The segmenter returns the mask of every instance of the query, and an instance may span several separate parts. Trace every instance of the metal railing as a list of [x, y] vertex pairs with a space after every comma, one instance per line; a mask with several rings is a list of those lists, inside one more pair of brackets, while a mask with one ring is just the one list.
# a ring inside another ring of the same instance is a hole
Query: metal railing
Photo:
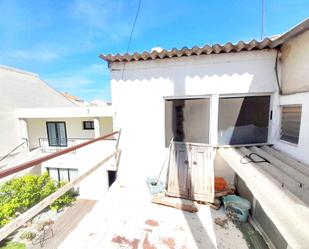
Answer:
[[[48, 152], [46, 153], [62, 150], [68, 147], [71, 147], [84, 142], [92, 140], [92, 138], [74, 138], [60, 139], [40, 138], [39, 139], [39, 146], [42, 152]], [[75, 150], [71, 152], [76, 154], [76, 150]]]

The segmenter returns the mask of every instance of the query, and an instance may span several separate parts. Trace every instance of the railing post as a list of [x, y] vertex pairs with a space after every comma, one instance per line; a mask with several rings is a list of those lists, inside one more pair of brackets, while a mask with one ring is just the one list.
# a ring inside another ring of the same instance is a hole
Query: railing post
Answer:
[[119, 129], [117, 140], [116, 145], [116, 151], [118, 149], [121, 135], [121, 129]]

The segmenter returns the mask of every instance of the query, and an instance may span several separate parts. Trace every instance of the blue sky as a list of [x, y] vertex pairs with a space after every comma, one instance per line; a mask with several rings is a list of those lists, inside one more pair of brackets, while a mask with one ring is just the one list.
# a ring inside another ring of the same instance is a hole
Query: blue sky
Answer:
[[[101, 53], [124, 53], [127, 47], [130, 32], [139, 0], [0, 0], [0, 64], [6, 65], [37, 73], [47, 82], [59, 91], [68, 92], [88, 100], [99, 98], [110, 100], [110, 94], [109, 75], [106, 63], [97, 56]], [[235, 42], [242, 40], [259, 39], [261, 34], [261, 0], [169, 0], [142, 0], [141, 10], [133, 37], [130, 51], [140, 51], [149, 50], [153, 47], [160, 46], [168, 49], [176, 47], [223, 43], [230, 41]], [[265, 36], [280, 34], [309, 16], [309, 0], [265, 0]]]

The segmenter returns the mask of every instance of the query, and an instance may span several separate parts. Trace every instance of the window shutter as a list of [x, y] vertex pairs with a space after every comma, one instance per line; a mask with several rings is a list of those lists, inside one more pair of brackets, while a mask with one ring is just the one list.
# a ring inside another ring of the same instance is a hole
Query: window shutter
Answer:
[[281, 111], [281, 140], [287, 141], [296, 144], [298, 144], [299, 140], [300, 124], [301, 120], [301, 113], [302, 109], [301, 105], [293, 105], [291, 106], [282, 106]]

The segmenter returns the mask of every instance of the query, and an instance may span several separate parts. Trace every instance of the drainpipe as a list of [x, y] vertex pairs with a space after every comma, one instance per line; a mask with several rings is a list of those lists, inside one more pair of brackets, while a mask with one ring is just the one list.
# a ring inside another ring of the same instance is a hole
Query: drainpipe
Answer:
[[281, 54], [281, 52], [279, 48], [277, 50], [275, 64], [275, 72], [277, 85], [278, 87], [279, 95], [282, 95], [282, 90], [279, 78], [278, 67], [279, 62]]

